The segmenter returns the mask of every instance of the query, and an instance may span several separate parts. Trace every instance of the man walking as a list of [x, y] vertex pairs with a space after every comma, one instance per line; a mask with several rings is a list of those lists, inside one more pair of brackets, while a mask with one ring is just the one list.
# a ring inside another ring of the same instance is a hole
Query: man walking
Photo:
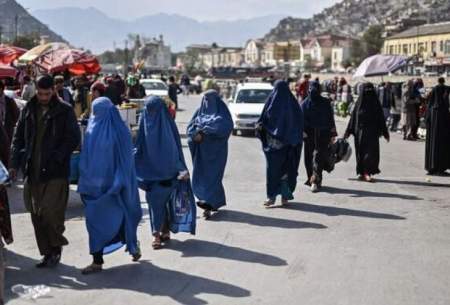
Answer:
[[80, 133], [76, 118], [72, 107], [58, 98], [54, 88], [54, 82], [52, 77], [44, 74], [37, 79], [37, 94], [24, 108], [19, 119], [16, 132], [13, 138], [10, 177], [15, 180], [19, 169], [23, 170], [25, 180], [24, 191], [24, 199], [27, 210], [31, 213], [31, 217], [39, 250], [44, 259], [35, 266], [39, 268], [55, 267], [61, 259], [62, 247], [69, 243], [63, 235], [65, 228], [64, 223], [69, 191], [69, 184], [68, 180], [71, 154], [80, 143]]

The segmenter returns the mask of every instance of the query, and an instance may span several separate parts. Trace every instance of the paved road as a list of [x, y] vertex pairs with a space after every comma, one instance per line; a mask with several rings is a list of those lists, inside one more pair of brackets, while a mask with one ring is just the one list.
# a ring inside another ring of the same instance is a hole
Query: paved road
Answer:
[[[82, 276], [78, 269], [90, 263], [82, 205], [76, 193], [72, 192], [67, 217], [67, 234], [70, 244], [64, 251], [62, 266], [55, 270], [37, 270], [33, 267], [39, 257], [29, 217], [23, 210], [19, 189], [10, 190], [14, 214], [13, 223], [16, 242], [8, 250], [7, 290], [16, 283], [30, 285], [45, 284], [51, 287], [50, 296], [37, 300], [37, 304], [106, 304], [182, 304], [193, 305], [208, 304], [221, 305], [225, 304], [380, 305], [397, 305], [450, 304], [450, 178], [434, 178], [428, 182], [423, 169], [424, 143], [403, 142], [398, 135], [394, 135], [391, 144], [382, 143], [382, 171], [377, 184], [367, 184], [355, 181], [355, 165], [354, 156], [347, 164], [339, 164], [335, 172], [325, 176], [323, 193], [313, 194], [300, 183], [293, 202], [284, 208], [263, 209], [262, 203], [265, 198], [265, 164], [258, 140], [251, 137], [233, 137], [230, 142], [229, 162], [224, 181], [228, 198], [228, 207], [210, 221], [198, 220], [198, 236], [177, 235], [168, 249], [153, 251], [150, 246], [151, 242], [146, 204], [142, 203], [146, 216], [138, 230], [144, 253], [141, 263], [133, 263], [122, 251], [106, 257], [106, 269], [103, 273], [90, 276]], [[201, 98], [196, 96], [182, 99], [178, 122], [182, 132]], [[30, 304], [9, 293], [10, 304]], [[302, 165], [299, 182], [305, 181], [305, 172]], [[346, 123], [338, 122], [341, 132]]]

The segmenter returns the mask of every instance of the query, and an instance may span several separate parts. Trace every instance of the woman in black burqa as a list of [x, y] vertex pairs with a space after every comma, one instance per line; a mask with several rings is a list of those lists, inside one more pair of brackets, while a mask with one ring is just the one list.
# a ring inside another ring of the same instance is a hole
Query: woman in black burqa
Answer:
[[370, 82], [363, 85], [362, 90], [352, 114], [345, 135], [345, 139], [352, 135], [355, 137], [355, 147], [357, 166], [357, 173], [360, 179], [368, 182], [372, 182], [372, 176], [380, 173], [379, 167], [380, 153], [379, 139], [382, 135], [389, 143], [390, 136], [385, 121], [382, 108], [377, 96], [374, 86]]
[[449, 99], [450, 87], [445, 85], [445, 79], [441, 78], [440, 77], [438, 85], [434, 87], [429, 97], [426, 119], [427, 134], [426, 138], [425, 167], [429, 175], [447, 175], [446, 170], [450, 168], [450, 122]]

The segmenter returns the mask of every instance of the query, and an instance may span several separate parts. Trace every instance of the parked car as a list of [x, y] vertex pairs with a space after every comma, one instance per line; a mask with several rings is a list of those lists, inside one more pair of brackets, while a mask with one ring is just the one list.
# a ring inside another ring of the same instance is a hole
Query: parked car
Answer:
[[438, 73], [433, 71], [429, 72], [425, 72], [424, 75], [426, 77], [437, 77], [438, 75]]
[[140, 84], [144, 87], [146, 95], [147, 96], [153, 95], [154, 96], [166, 97], [168, 94], [168, 87], [166, 83], [159, 79], [140, 79]]
[[237, 85], [236, 91], [233, 96], [229, 101], [228, 107], [232, 115], [234, 126], [233, 135], [237, 135], [238, 131], [255, 131], [256, 125], [264, 107], [266, 101], [273, 89], [272, 85], [268, 83], [245, 83]]

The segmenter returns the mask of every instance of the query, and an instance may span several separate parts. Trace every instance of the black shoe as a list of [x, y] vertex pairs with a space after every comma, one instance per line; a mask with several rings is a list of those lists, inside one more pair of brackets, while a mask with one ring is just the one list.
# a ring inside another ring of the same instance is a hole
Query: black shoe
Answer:
[[47, 267], [49, 268], [53, 268], [57, 266], [60, 262], [61, 259], [61, 255], [59, 254], [53, 254], [50, 258], [47, 263]]
[[49, 261], [51, 257], [51, 255], [45, 255], [41, 261], [34, 266], [37, 268], [47, 268], [49, 263]]

